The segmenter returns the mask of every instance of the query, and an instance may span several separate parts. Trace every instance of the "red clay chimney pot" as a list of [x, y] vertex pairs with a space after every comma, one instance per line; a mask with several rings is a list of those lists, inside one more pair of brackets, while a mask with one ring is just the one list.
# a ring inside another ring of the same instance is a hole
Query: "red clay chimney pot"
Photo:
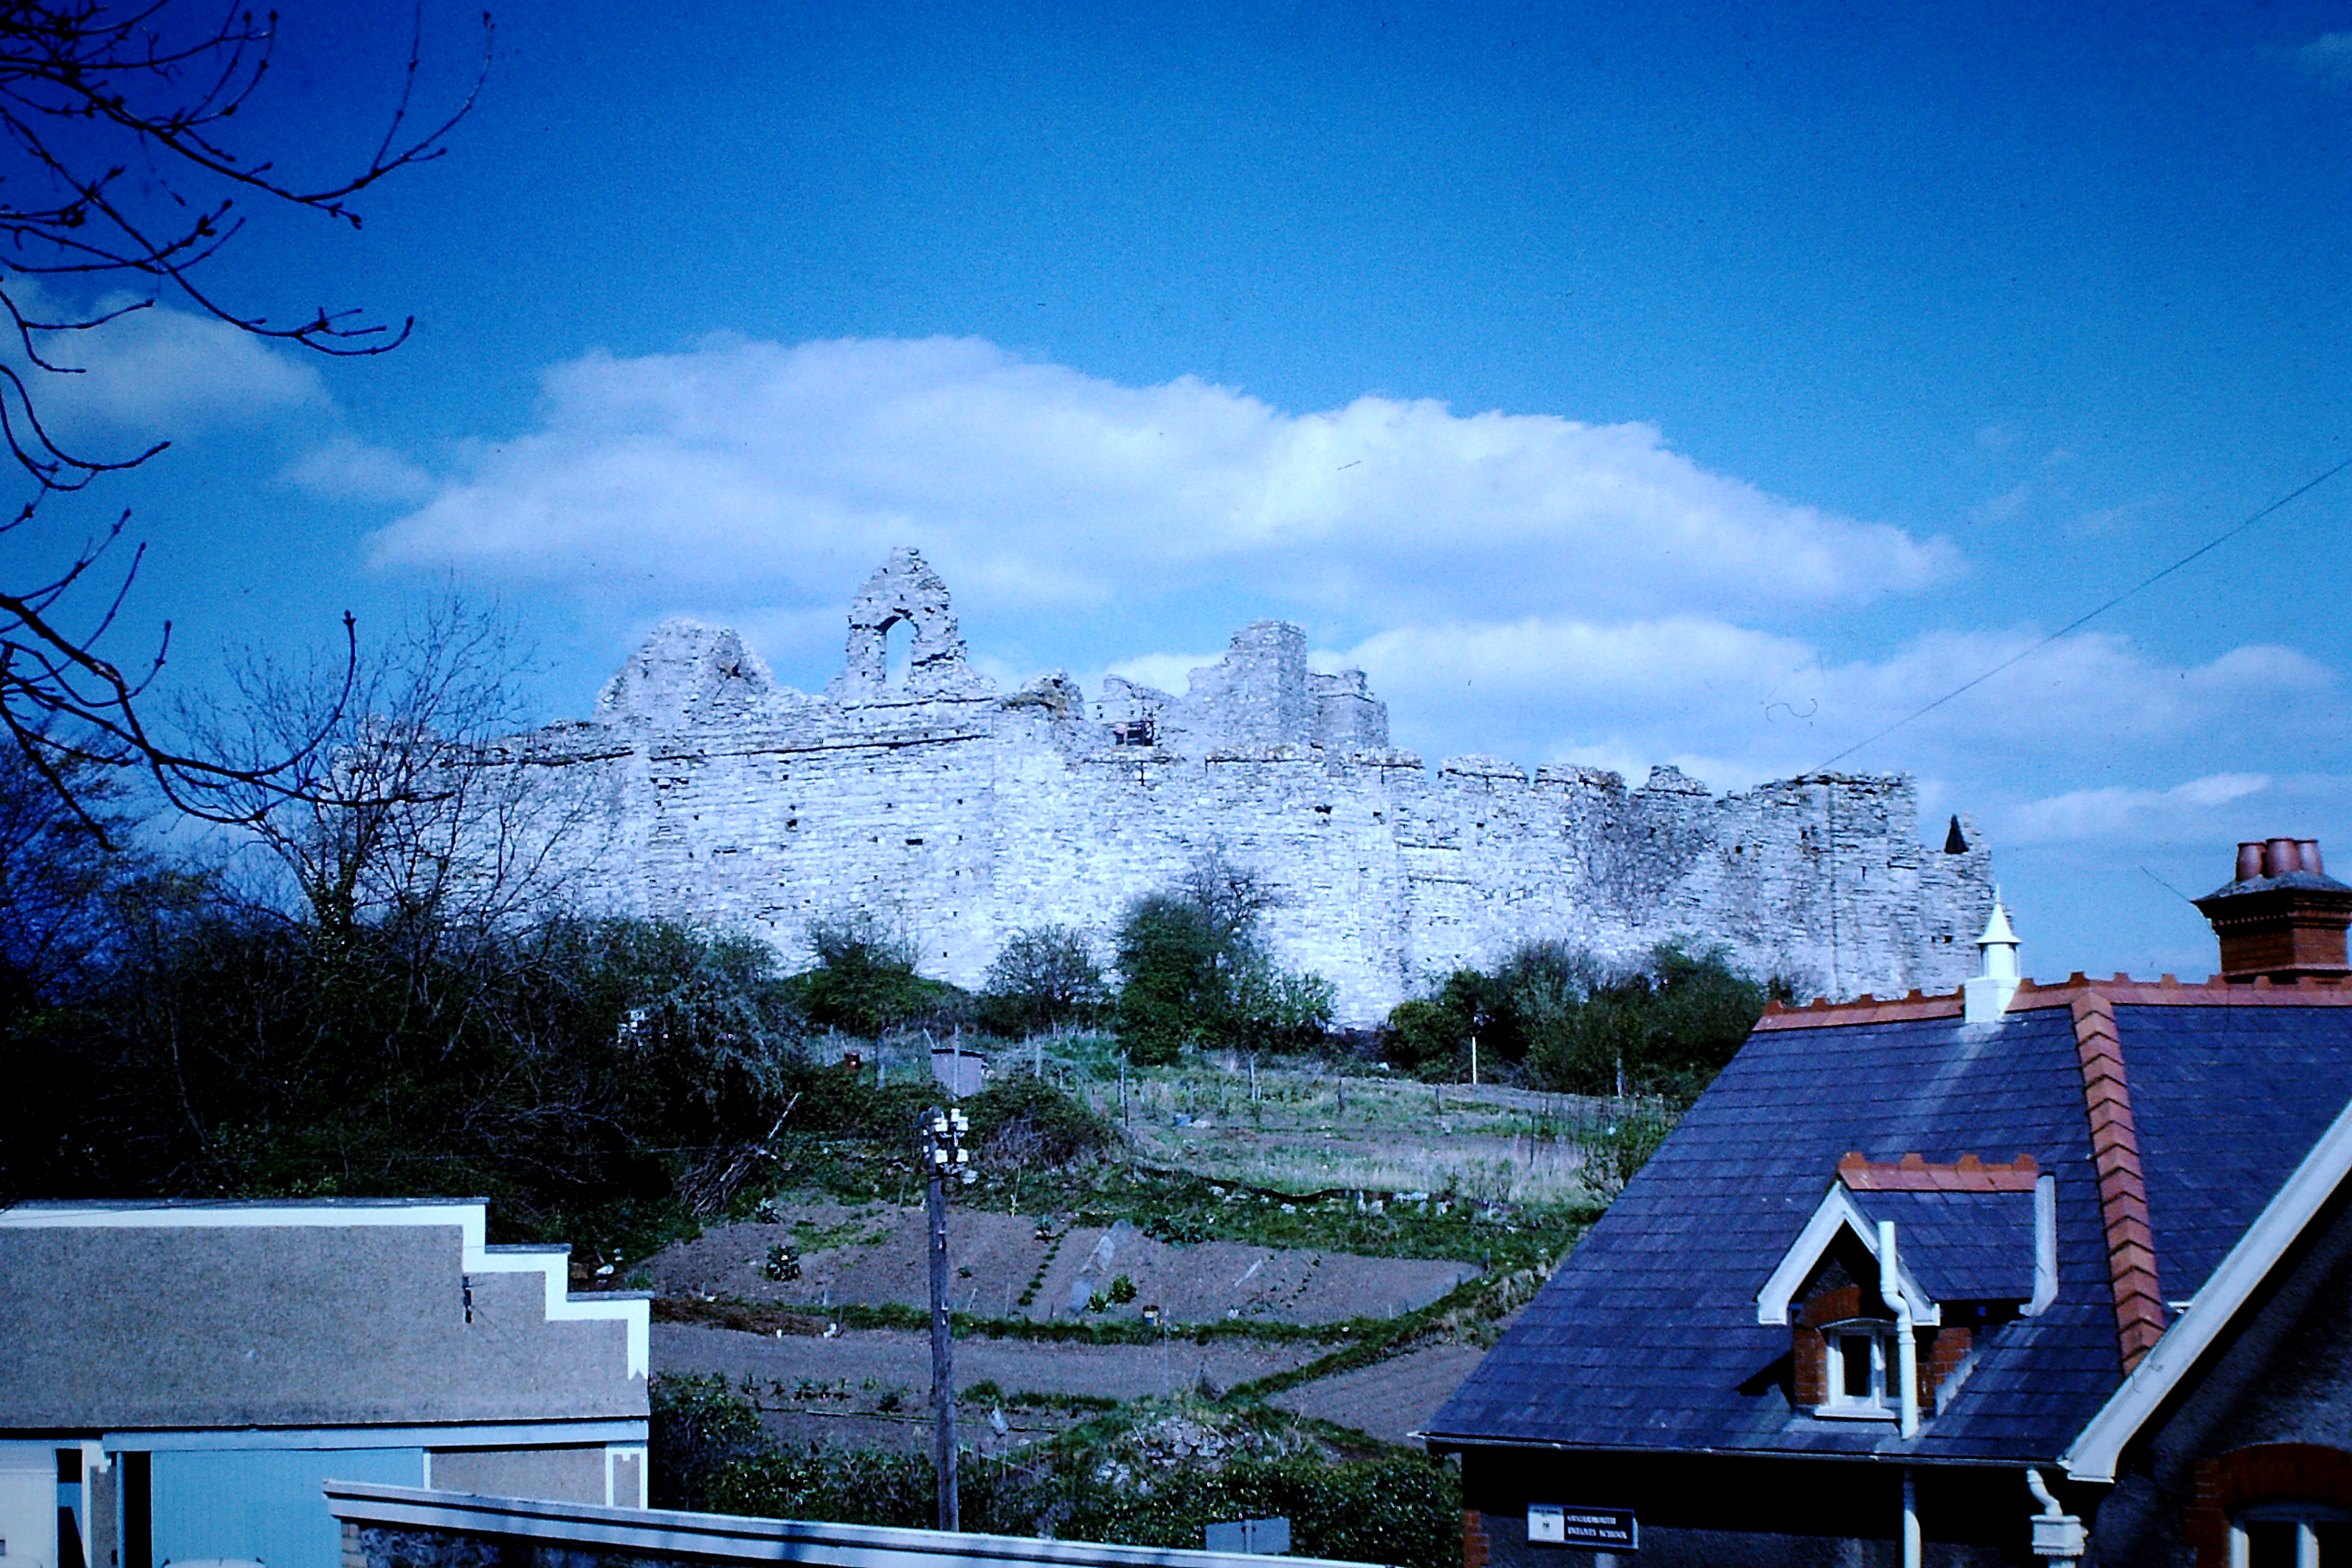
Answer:
[[2318, 842], [2315, 840], [2297, 840], [2302, 870], [2315, 875], [2326, 875]]
[[2254, 879], [2263, 875], [2263, 847], [2262, 841], [2242, 841], [2238, 847], [2234, 880], [2242, 881]]
[[2275, 837], [2267, 841], [2264, 847], [2264, 875], [2274, 878], [2291, 874], [2303, 869], [2297, 841], [2285, 837]]

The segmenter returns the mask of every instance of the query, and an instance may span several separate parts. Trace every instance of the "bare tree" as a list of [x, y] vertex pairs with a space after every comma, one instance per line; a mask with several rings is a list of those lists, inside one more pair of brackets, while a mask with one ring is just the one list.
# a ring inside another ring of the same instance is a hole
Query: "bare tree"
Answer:
[[[280, 321], [215, 293], [198, 270], [243, 229], [240, 200], [292, 208], [359, 227], [352, 198], [393, 173], [438, 157], [482, 85], [480, 74], [452, 111], [420, 125], [413, 119], [423, 49], [421, 5], [396, 102], [374, 148], [356, 168], [315, 183], [296, 180], [266, 150], [235, 144], [236, 116], [265, 81], [277, 39], [277, 16], [191, 0], [10, 0], [0, 8], [0, 332], [13, 331], [19, 363], [0, 362], [0, 434], [32, 492], [0, 534], [22, 536], [44, 497], [146, 462], [166, 443], [111, 457], [67, 449], [40, 416], [40, 379], [80, 374], [61, 344], [170, 293], [239, 331], [333, 355], [378, 354], [400, 344], [411, 330], [320, 307]], [[116, 619], [143, 551], [135, 549], [104, 592], [101, 568], [129, 514], [53, 572], [0, 571], [0, 719], [26, 761], [101, 837], [101, 819], [78, 804], [70, 763], [143, 767], [175, 805], [219, 820], [260, 795], [283, 792], [325, 735], [292, 736], [287, 754], [236, 763], [159, 739], [138, 705], [169, 652], [168, 621], [144, 666], [121, 667], [97, 650]], [[50, 311], [40, 304], [42, 279], [125, 279], [147, 295], [118, 309]], [[483, 69], [488, 68], [490, 22], [485, 13]], [[73, 596], [96, 590], [86, 614]]]
[[[134, 857], [99, 848], [96, 833], [65, 807], [20, 755], [0, 751], [0, 910], [7, 911], [0, 920], [0, 1027], [83, 968], [105, 942], [108, 921], [107, 900], [122, 879], [142, 868]], [[112, 814], [121, 792], [115, 781], [101, 775], [78, 777], [71, 781], [86, 812], [100, 815], [110, 826], [127, 826]], [[100, 771], [81, 763], [81, 773], [98, 775]]]
[[530, 659], [507, 616], [471, 606], [453, 592], [341, 670], [322, 662], [295, 668], [254, 657], [236, 674], [236, 700], [192, 713], [186, 727], [235, 774], [275, 768], [274, 777], [221, 788], [225, 814], [249, 828], [291, 879], [309, 915], [330, 937], [364, 923], [436, 943], [447, 931], [498, 924], [549, 894], [551, 860], [577, 826], [586, 803], [548, 780], [549, 769], [509, 738], [527, 719], [515, 688]]
[[981, 1016], [985, 1026], [1011, 1034], [1026, 1035], [1059, 1026], [1098, 1011], [1105, 1000], [1104, 980], [1087, 931], [1051, 923], [1024, 929], [1010, 938], [989, 968], [984, 983]]
[[1179, 885], [1184, 896], [1197, 910], [1217, 946], [1220, 969], [1231, 969], [1238, 963], [1265, 914], [1281, 905], [1280, 896], [1255, 869], [1230, 859], [1222, 846], [1213, 844], [1198, 854]]

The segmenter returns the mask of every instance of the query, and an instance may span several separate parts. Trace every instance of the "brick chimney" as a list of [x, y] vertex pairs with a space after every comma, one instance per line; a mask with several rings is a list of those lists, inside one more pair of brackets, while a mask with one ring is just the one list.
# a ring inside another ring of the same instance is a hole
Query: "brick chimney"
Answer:
[[2227, 981], [2243, 983], [2263, 976], [2286, 983], [2304, 976], [2334, 978], [2352, 974], [2352, 963], [2347, 963], [2347, 928], [2352, 924], [2352, 888], [2326, 875], [2317, 842], [2284, 837], [2240, 843], [2233, 881], [2194, 903], [2213, 925], [2220, 941], [2221, 969]]

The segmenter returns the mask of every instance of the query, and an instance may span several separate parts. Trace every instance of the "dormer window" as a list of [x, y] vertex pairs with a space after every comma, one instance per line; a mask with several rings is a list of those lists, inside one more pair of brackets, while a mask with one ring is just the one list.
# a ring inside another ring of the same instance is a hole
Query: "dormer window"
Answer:
[[1942, 1414], [1975, 1368], [1982, 1337], [2016, 1318], [2035, 1316], [2056, 1299], [2054, 1184], [2029, 1154], [1998, 1165], [1968, 1155], [1952, 1164], [1931, 1164], [1915, 1153], [1893, 1164], [1877, 1164], [1854, 1152], [1842, 1161], [1822, 1202], [1757, 1295], [1759, 1323], [1787, 1326], [1790, 1334], [1790, 1395], [1796, 1408], [1820, 1417], [1895, 1420], [1909, 1437], [1920, 1420]]
[[1817, 1408], [1817, 1415], [1895, 1420], [1897, 1415], [1894, 1398], [1896, 1359], [1891, 1325], [1867, 1319], [1828, 1326], [1822, 1331], [1828, 1352], [1826, 1399]]

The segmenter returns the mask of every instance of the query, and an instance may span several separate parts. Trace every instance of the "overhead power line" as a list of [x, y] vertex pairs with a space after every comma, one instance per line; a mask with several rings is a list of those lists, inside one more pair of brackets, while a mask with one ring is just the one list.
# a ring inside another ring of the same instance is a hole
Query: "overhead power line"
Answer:
[[2214, 538], [2016, 654], [1993, 666], [1966, 682], [1826, 760], [1812, 771], [1821, 773], [2020, 663], [2242, 534], [2303, 495], [2352, 468], [2352, 458], [2347, 458], [2261, 508]]

